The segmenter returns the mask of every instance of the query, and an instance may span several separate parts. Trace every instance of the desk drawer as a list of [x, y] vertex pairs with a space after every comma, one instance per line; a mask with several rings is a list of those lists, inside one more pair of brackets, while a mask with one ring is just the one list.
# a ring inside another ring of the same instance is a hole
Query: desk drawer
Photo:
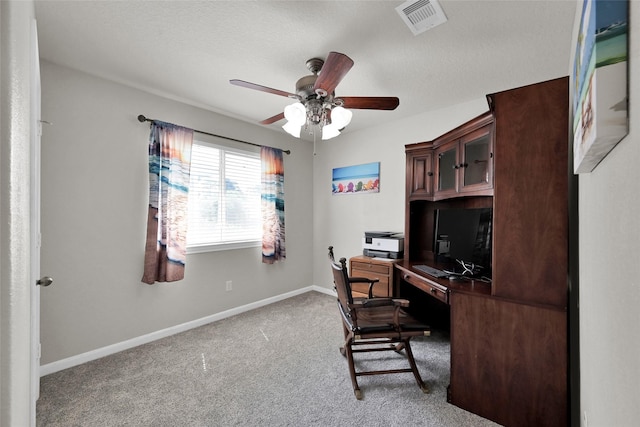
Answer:
[[[363, 270], [356, 268], [352, 268], [350, 275], [352, 277], [363, 277], [371, 279], [379, 279], [378, 283], [374, 284], [373, 291], [374, 296], [383, 297], [387, 297], [391, 296], [389, 284], [390, 283], [388, 273], [384, 274], [378, 274], [374, 271], [367, 270]], [[369, 284], [364, 284], [354, 283], [352, 286], [353, 290], [359, 292], [367, 293]]]
[[[392, 265], [382, 265], [363, 262], [355, 261], [351, 261], [351, 270], [352, 268], [351, 275], [353, 276], [357, 276], [353, 271], [358, 270], [365, 271], [384, 275], [389, 276]], [[368, 275], [364, 277], [369, 277]]]
[[418, 276], [407, 272], [402, 272], [402, 279], [407, 282], [433, 297], [445, 303], [449, 304], [448, 297], [448, 293], [446, 289], [441, 287]]
[[[349, 272], [351, 277], [363, 277], [371, 279], [378, 279], [379, 282], [374, 285], [373, 290], [374, 296], [381, 297], [388, 297], [392, 296], [393, 280], [393, 273], [394, 263], [390, 261], [382, 261], [362, 256], [355, 256], [350, 259], [350, 263]], [[368, 284], [353, 284], [354, 291], [367, 293]]]

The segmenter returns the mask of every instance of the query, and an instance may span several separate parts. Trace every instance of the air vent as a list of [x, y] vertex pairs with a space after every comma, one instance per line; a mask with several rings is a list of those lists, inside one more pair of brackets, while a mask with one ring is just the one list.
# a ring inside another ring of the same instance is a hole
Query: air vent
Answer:
[[397, 7], [396, 10], [405, 23], [410, 28], [415, 36], [423, 32], [447, 21], [447, 19], [442, 9], [437, 0], [410, 0]]

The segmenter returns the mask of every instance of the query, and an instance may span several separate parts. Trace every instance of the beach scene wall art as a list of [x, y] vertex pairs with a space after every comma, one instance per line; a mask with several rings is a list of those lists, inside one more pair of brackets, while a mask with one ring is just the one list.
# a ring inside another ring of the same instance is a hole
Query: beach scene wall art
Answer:
[[629, 0], [584, 0], [576, 48], [573, 75], [573, 130], [574, 172], [578, 174], [591, 172], [602, 160], [628, 133], [629, 128], [628, 117], [628, 20]]
[[346, 167], [334, 168], [332, 172], [332, 195], [340, 195], [366, 193], [378, 193], [380, 188], [380, 161], [374, 163], [370, 163]]

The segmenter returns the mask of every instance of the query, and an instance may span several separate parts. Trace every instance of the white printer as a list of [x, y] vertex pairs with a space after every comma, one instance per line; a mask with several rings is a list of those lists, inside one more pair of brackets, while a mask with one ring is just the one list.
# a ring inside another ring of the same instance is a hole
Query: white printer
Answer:
[[363, 248], [363, 255], [371, 257], [377, 257], [395, 259], [400, 259], [403, 257], [404, 241], [403, 233], [393, 232], [370, 231], [372, 232], [365, 232], [365, 236], [362, 240]]

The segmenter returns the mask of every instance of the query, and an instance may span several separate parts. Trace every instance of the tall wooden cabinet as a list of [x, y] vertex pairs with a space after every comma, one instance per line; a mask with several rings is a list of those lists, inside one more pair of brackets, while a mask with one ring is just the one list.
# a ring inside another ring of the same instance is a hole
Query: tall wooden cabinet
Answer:
[[[568, 347], [569, 235], [569, 79], [565, 77], [486, 96], [490, 111], [432, 142], [406, 145], [407, 173], [405, 232], [405, 260], [400, 267], [407, 271], [413, 264], [433, 261], [433, 210], [443, 207], [493, 207], [492, 280], [490, 292], [481, 293], [465, 288], [464, 283], [448, 288], [451, 342], [451, 373], [448, 397], [450, 403], [506, 426], [566, 426], [569, 422], [569, 351]], [[478, 137], [485, 140], [475, 154], [487, 162], [479, 183], [466, 191], [460, 180], [464, 180], [464, 159], [460, 154], [465, 141], [472, 141]], [[449, 156], [457, 165], [454, 188], [442, 189], [441, 159], [451, 146], [458, 152]], [[409, 169], [409, 165], [428, 155], [432, 149], [433, 190], [417, 191], [416, 181], [427, 183], [422, 172], [429, 167]], [[396, 286], [408, 285], [401, 277], [396, 280]]]

